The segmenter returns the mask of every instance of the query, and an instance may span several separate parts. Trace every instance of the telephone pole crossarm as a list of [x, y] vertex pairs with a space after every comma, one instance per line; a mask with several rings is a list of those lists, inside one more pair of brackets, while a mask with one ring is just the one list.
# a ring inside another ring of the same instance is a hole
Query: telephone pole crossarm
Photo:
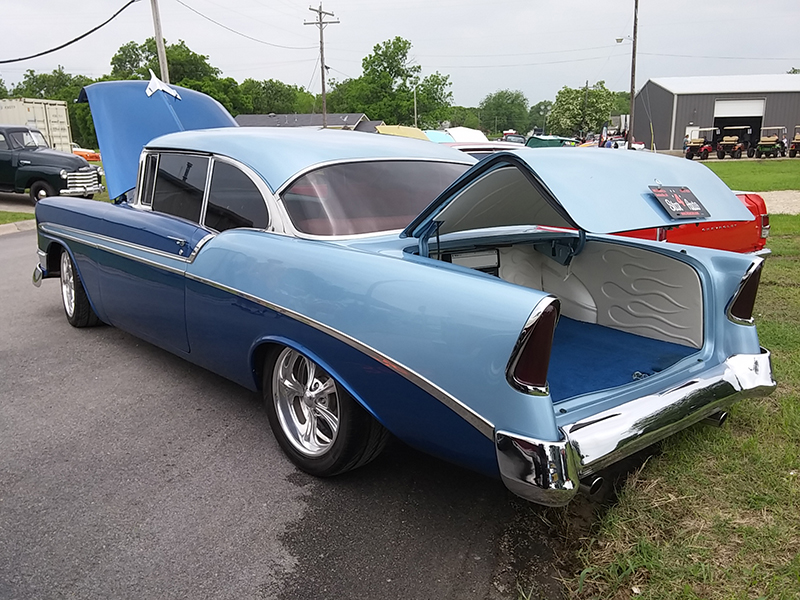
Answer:
[[326, 67], [324, 55], [324, 42], [323, 31], [326, 25], [339, 23], [339, 19], [326, 21], [325, 16], [332, 17], [336, 16], [330, 12], [323, 11], [321, 2], [318, 9], [309, 7], [310, 11], [317, 13], [317, 19], [314, 21], [306, 21], [303, 25], [313, 25], [318, 26], [320, 38], [320, 58], [321, 84], [323, 116], [323, 128], [327, 128], [326, 84]]

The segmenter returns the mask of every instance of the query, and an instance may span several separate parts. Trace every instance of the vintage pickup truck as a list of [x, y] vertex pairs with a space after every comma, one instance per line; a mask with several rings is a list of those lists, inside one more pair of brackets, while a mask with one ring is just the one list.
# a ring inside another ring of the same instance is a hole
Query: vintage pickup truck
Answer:
[[0, 125], [0, 191], [25, 193], [27, 189], [34, 205], [39, 199], [50, 196], [77, 196], [89, 198], [105, 189], [102, 183], [103, 172], [101, 167], [89, 163], [79, 156], [51, 149], [40, 131], [23, 126]]

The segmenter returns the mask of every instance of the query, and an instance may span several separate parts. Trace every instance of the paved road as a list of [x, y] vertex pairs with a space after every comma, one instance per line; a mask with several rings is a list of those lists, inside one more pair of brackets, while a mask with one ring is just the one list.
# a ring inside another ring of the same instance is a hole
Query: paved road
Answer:
[[29, 283], [35, 260], [35, 234], [31, 231], [0, 236], [0, 468], [0, 599], [111, 598], [352, 599], [459, 599], [515, 597], [512, 562], [522, 567], [537, 558], [541, 595], [558, 598], [551, 552], [525, 523], [538, 518], [535, 509], [511, 497], [500, 484], [427, 457], [397, 443], [367, 468], [332, 480], [319, 481], [295, 470], [277, 449], [258, 398], [250, 392], [111, 327], [78, 330], [67, 325], [59, 300], [58, 281], [46, 280], [38, 290]]
[[14, 212], [33, 213], [34, 211], [34, 207], [27, 195], [0, 192], [0, 211]]

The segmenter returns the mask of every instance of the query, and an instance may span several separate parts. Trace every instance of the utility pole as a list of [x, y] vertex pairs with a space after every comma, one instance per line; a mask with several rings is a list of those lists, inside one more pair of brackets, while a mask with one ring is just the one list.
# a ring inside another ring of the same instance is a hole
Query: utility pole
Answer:
[[164, 41], [161, 26], [160, 15], [158, 5], [158, 0], [151, 0], [151, 6], [154, 24], [155, 38], [159, 63], [161, 79], [164, 83], [170, 84]]
[[586, 117], [588, 101], [588, 90], [589, 92], [588, 80], [586, 80], [585, 89], [584, 101], [583, 106], [582, 116], [581, 133], [582, 137], [586, 135]]
[[636, 63], [637, 41], [638, 19], [638, 10], [639, 0], [635, 0], [633, 27], [632, 48], [631, 77], [630, 100], [630, 110], [628, 128], [628, 149], [633, 151], [633, 134], [634, 116], [635, 94], [635, 81]]
[[310, 11], [317, 13], [317, 20], [309, 22], [304, 22], [305, 25], [315, 25], [319, 27], [320, 43], [320, 58], [321, 80], [322, 97], [323, 121], [323, 128], [327, 127], [326, 85], [326, 67], [324, 55], [324, 44], [323, 31], [326, 24], [338, 24], [340, 20], [325, 21], [324, 16], [334, 17], [333, 13], [323, 11], [321, 1], [318, 9], [309, 7]]

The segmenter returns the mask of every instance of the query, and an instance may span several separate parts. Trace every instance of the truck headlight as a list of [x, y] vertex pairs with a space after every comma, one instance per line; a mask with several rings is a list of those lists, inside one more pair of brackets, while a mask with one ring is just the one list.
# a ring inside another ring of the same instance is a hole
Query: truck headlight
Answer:
[[65, 180], [67, 179], [68, 175], [67, 171], [64, 169], [63, 168], [60, 172], [60, 177]]

